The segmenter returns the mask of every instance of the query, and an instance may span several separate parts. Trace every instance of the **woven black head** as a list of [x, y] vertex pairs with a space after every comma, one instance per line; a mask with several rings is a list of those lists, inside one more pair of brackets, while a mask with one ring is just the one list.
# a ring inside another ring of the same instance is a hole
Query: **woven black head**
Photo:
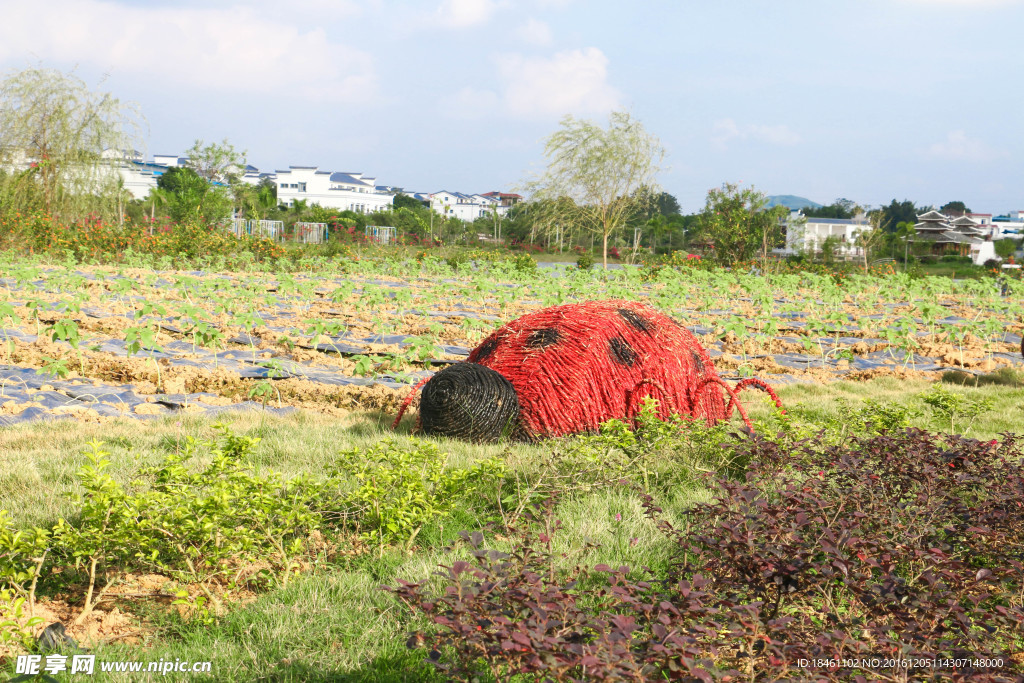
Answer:
[[473, 363], [463, 362], [449, 366], [432, 377], [422, 388], [419, 412], [421, 427], [424, 433], [458, 438], [476, 442], [492, 442], [504, 438], [514, 438], [518, 429], [519, 405], [516, 393], [512, 385], [504, 376], [489, 368]]

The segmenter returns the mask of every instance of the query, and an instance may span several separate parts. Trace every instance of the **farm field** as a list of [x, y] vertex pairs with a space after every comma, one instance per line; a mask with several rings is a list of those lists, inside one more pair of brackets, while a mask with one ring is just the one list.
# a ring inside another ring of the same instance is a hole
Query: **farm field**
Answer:
[[1021, 364], [1024, 294], [1020, 282], [1012, 282], [1003, 296], [992, 280], [912, 279], [899, 273], [882, 277], [852, 275], [838, 285], [832, 278], [807, 274], [770, 276], [690, 269], [583, 271], [562, 267], [517, 269], [513, 261], [450, 265], [443, 260], [403, 261], [310, 261], [305, 271], [232, 273], [156, 272], [127, 268], [56, 268], [20, 262], [8, 263], [0, 280], [0, 424], [59, 417], [93, 422], [123, 415], [149, 417], [177, 412], [215, 412], [229, 405], [310, 409], [338, 416], [354, 408], [396, 410], [411, 384], [447, 363], [458, 362], [495, 327], [542, 307], [582, 300], [617, 298], [643, 301], [683, 322], [706, 345], [723, 377], [757, 376], [774, 383], [882, 377], [925, 378], [953, 368], [975, 373]]
[[[1019, 514], [996, 515], [1024, 491], [1017, 434], [1024, 419], [1024, 287], [1014, 281], [1001, 293], [993, 282], [883, 276], [756, 275], [718, 270], [533, 268], [522, 260], [469, 263], [427, 257], [420, 261], [314, 259], [297, 267], [233, 272], [170, 271], [9, 261], [0, 267], [0, 585], [17, 586], [0, 600], [0, 673], [14, 673], [13, 656], [46, 623], [62, 621], [73, 639], [101, 659], [212, 661], [210, 674], [96, 674], [96, 680], [282, 680], [419, 681], [468, 680], [462, 661], [486, 682], [531, 669], [526, 657], [474, 660], [475, 636], [435, 643], [448, 670], [431, 665], [431, 604], [404, 580], [435, 596], [471, 576], [440, 569], [465, 560], [484, 573], [495, 571], [479, 548], [508, 552], [525, 573], [504, 579], [528, 592], [530, 570], [578, 578], [575, 601], [600, 616], [613, 596], [598, 593], [619, 566], [675, 577], [684, 542], [665, 523], [689, 534], [750, 510], [739, 503], [713, 508], [716, 500], [797, 482], [809, 496], [789, 498], [747, 530], [738, 549], [699, 541], [709, 567], [780, 561], [779, 544], [807, 564], [786, 565], [801, 589], [762, 596], [757, 578], [735, 576], [708, 595], [739, 607], [719, 630], [743, 635], [704, 644], [720, 653], [697, 666], [719, 681], [733, 670], [796, 680], [848, 680], [864, 670], [808, 671], [795, 663], [808, 652], [852, 654], [870, 646], [919, 653], [942, 647], [1003, 656], [999, 666], [938, 675], [939, 680], [1014, 680], [1024, 669], [1018, 549], [1023, 541]], [[446, 364], [460, 361], [498, 325], [545, 306], [606, 297], [643, 301], [681, 321], [706, 345], [724, 379], [758, 376], [774, 384], [788, 412], [783, 416], [759, 394], [743, 394], [756, 431], [770, 439], [751, 442], [732, 425], [675, 427], [642, 420], [636, 436], [620, 431], [532, 444], [479, 445], [414, 436], [415, 409], [394, 432], [390, 423], [414, 383]], [[822, 528], [810, 512], [815, 505], [865, 511], [828, 529], [865, 539], [858, 550], [831, 549], [820, 559]], [[866, 590], [898, 575], [924, 609], [871, 601]], [[959, 634], [927, 615], [949, 598], [968, 607], [949, 612], [992, 629]], [[466, 611], [487, 632], [510, 605], [499, 594], [492, 605], [475, 602]], [[42, 620], [20, 633], [4, 621], [3, 607], [21, 598], [22, 626], [30, 611]], [[901, 647], [864, 635], [877, 625], [914, 632]], [[957, 514], [975, 515], [977, 530], [947, 536]], [[880, 471], [894, 482], [872, 499], [861, 494]], [[906, 558], [907, 566], [875, 567], [869, 551]], [[765, 627], [767, 649], [745, 652], [740, 644]], [[686, 623], [718, 623], [691, 601]], [[805, 531], [771, 524], [805, 513]], [[922, 524], [918, 536], [887, 532]], [[774, 611], [741, 605], [778, 600]], [[987, 498], [968, 486], [990, 481]], [[623, 657], [610, 642], [600, 658]], [[975, 506], [962, 511], [952, 503], [970, 498]], [[972, 475], [961, 480], [949, 459]], [[918, 503], [896, 509], [907, 494]], [[936, 585], [931, 571], [949, 572]], [[654, 638], [645, 626], [633, 637]]]

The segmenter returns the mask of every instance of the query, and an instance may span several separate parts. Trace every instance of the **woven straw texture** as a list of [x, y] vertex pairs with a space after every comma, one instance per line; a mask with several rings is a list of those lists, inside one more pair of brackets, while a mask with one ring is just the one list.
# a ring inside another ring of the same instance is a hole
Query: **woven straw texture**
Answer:
[[420, 427], [425, 434], [437, 434], [477, 442], [493, 442], [505, 437], [513, 437], [518, 425], [519, 406], [516, 392], [508, 380], [493, 370], [473, 363], [463, 362], [451, 366], [439, 372], [423, 387], [420, 405]]
[[722, 395], [723, 382], [717, 377], [710, 357], [694, 336], [677, 322], [642, 304], [618, 299], [557, 306], [524, 316], [498, 329], [471, 352], [468, 361], [493, 369], [508, 380], [519, 399], [520, 438], [543, 438], [597, 430], [600, 424], [610, 419], [632, 419], [638, 412], [645, 397], [657, 398], [664, 419], [674, 413], [706, 419], [710, 424], [729, 416]]

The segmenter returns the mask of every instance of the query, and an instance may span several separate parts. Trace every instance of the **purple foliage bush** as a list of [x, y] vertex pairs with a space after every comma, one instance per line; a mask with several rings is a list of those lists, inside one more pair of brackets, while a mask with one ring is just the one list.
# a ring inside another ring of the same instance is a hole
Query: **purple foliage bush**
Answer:
[[642, 493], [644, 510], [674, 546], [674, 562], [659, 573], [603, 566], [564, 572], [556, 570], [550, 540], [557, 529], [551, 501], [513, 532], [518, 542], [509, 554], [483, 549], [483, 534], [464, 535], [472, 559], [440, 568], [441, 594], [432, 582], [402, 583], [390, 589], [403, 603], [431, 618], [434, 628], [412, 634], [408, 646], [428, 649], [430, 660], [454, 679], [488, 678], [556, 681], [903, 680], [1024, 681], [1024, 474], [1019, 437], [1007, 434], [998, 443], [910, 430], [826, 447], [812, 440], [790, 446], [755, 436], [736, 445], [740, 458], [751, 463], [743, 482], [720, 477], [709, 480], [715, 499], [689, 510], [679, 528], [668, 523], [652, 497]]

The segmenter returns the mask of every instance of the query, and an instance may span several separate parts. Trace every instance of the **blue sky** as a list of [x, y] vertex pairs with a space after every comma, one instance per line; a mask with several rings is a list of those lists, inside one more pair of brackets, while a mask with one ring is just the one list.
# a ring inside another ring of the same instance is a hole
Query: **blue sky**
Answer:
[[695, 1], [671, 0], [422, 0], [415, 2], [312, 0], [221, 2], [138, 0], [0, 0], [0, 68], [7, 70], [37, 65], [75, 71], [82, 79], [139, 105], [148, 123], [147, 153], [182, 153], [195, 140], [229, 140], [263, 171], [297, 164], [374, 175], [379, 182], [418, 191], [456, 190], [474, 192], [513, 188], [543, 167], [543, 140], [566, 114], [601, 120], [613, 109], [627, 109], [661, 139], [668, 153], [661, 183], [690, 212], [701, 208], [707, 189], [727, 181], [751, 184], [768, 194], [797, 194], [826, 204], [840, 195], [869, 206], [907, 198], [926, 205], [961, 199], [977, 213], [1024, 209], [1024, 82], [1024, 0]]

